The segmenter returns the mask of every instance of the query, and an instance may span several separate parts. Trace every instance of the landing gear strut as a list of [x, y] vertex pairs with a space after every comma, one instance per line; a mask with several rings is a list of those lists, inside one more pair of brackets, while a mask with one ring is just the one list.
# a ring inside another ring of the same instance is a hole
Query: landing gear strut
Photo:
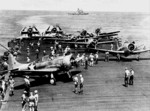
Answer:
[[52, 85], [56, 85], [56, 79], [54, 77], [53, 73], [51, 73], [50, 80], [50, 84]]
[[70, 71], [69, 70], [67, 73], [69, 80], [72, 76]]
[[139, 61], [140, 57], [138, 53], [137, 57], [137, 61]]
[[120, 54], [117, 54], [117, 58], [119, 62], [120, 60]]

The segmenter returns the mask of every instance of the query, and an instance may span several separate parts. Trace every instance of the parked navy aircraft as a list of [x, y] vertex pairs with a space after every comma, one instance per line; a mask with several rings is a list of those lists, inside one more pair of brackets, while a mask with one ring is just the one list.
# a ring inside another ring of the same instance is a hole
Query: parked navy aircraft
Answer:
[[27, 34], [30, 38], [31, 37], [36, 34], [39, 35], [40, 33], [36, 27], [34, 26], [31, 27], [30, 25], [29, 28], [25, 27], [21, 30], [21, 35]]
[[118, 33], [121, 31], [113, 31], [115, 32], [104, 33], [96, 34], [98, 35], [93, 38], [97, 40], [100, 41], [111, 40], [115, 39], [114, 36], [118, 36]]
[[7, 48], [0, 44], [3, 47], [9, 51], [8, 60], [9, 66], [9, 70], [12, 75], [14, 74], [20, 76], [26, 75], [29, 74], [34, 75], [38, 75], [42, 77], [43, 75], [43, 77], [47, 76], [45, 77], [50, 77], [51, 72], [52, 73], [56, 74], [57, 72], [58, 76], [60, 74], [67, 74], [69, 77], [70, 79], [71, 75], [70, 71], [72, 68], [71, 62], [72, 54], [62, 56], [54, 57], [53, 59], [49, 59], [49, 58], [43, 60], [43, 61], [35, 63], [37, 62], [26, 63], [24, 64], [18, 62], [12, 54]]
[[109, 52], [111, 54], [115, 56], [120, 60], [121, 58], [124, 59], [129, 59], [131, 56], [136, 55], [137, 60], [139, 60], [139, 55], [142, 53], [150, 51], [150, 50], [146, 50], [144, 49], [140, 50], [139, 48], [141, 46], [138, 47], [135, 43], [134, 41], [130, 43], [128, 42], [124, 43], [124, 45], [120, 47], [118, 46], [117, 45], [118, 49], [116, 50], [112, 50], [102, 49], [94, 48], [96, 49], [92, 48], [92, 49], [97, 51], [105, 53], [105, 52]]
[[114, 41], [107, 41], [101, 42], [97, 42], [97, 40], [95, 40], [92, 38], [81, 38], [83, 39], [78, 39], [72, 42], [61, 42], [61, 44], [66, 44], [70, 46], [70, 48], [81, 50], [82, 48], [84, 50], [90, 48], [95, 48], [96, 44], [105, 44], [114, 43]]

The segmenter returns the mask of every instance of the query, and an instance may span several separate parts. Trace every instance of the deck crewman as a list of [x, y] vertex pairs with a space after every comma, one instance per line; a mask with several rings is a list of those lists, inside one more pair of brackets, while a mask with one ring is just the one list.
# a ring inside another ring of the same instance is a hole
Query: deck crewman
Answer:
[[47, 55], [46, 54], [46, 50], [43, 50], [43, 56]]
[[31, 58], [27, 57], [27, 63], [30, 63], [30, 59]]
[[108, 62], [109, 62], [109, 52], [105, 52], [105, 61]]
[[32, 50], [34, 47], [34, 43], [32, 42], [30, 42], [30, 46]]
[[62, 44], [58, 44], [58, 53], [61, 54], [63, 53], [63, 49], [61, 45]]
[[1, 101], [4, 101], [4, 92], [2, 87], [0, 85], [0, 91]]
[[30, 56], [30, 50], [29, 45], [26, 50], [27, 50], [27, 56]]
[[80, 88], [79, 93], [82, 94], [83, 92], [83, 87], [84, 79], [81, 73], [79, 76], [80, 81], [79, 88]]
[[117, 59], [119, 63], [120, 60], [120, 54], [117, 54]]
[[85, 64], [85, 53], [83, 53], [82, 56], [83, 58], [81, 60], [81, 65], [84, 66]]
[[27, 93], [28, 92], [24, 91], [21, 97], [22, 101], [21, 103], [22, 105], [22, 111], [25, 111], [26, 107], [25, 107], [28, 101], [27, 97]]
[[35, 104], [35, 110], [33, 111], [37, 111], [39, 98], [39, 95], [37, 90], [34, 91]]
[[1, 81], [2, 82], [2, 86], [1, 84], [3, 91], [4, 96], [6, 92], [6, 84], [5, 77], [3, 77]]
[[97, 51], [95, 54], [95, 64], [98, 64], [98, 60], [99, 56]]
[[27, 92], [27, 96], [29, 96], [30, 89], [30, 85], [29, 76], [25, 76], [24, 80], [25, 82], [25, 91]]
[[0, 88], [1, 101], [4, 101], [5, 93], [3, 86], [3, 84], [1, 80], [0, 83], [1, 81]]
[[55, 50], [54, 48], [51, 52], [51, 55], [54, 56], [55, 56]]
[[35, 111], [35, 98], [32, 91], [31, 93], [30, 91], [29, 102], [29, 110], [31, 111]]
[[130, 71], [130, 75], [129, 84], [132, 85], [133, 85], [134, 81], [134, 71], [131, 67]]
[[14, 95], [14, 88], [15, 82], [13, 78], [11, 77], [13, 76], [10, 76], [9, 81], [10, 87], [10, 91], [9, 95], [12, 96], [10, 95]]
[[74, 77], [74, 85], [75, 89], [73, 91], [76, 95], [78, 92], [78, 85], [79, 81], [78, 74]]
[[90, 62], [90, 66], [93, 66], [94, 64], [94, 55], [91, 53], [89, 56]]
[[130, 72], [126, 66], [125, 71], [125, 75], [124, 79], [125, 87], [128, 87], [129, 80]]
[[40, 48], [41, 44], [40, 43], [40, 39], [37, 43], [37, 47], [40, 53]]
[[8, 63], [5, 61], [2, 63], [4, 70], [8, 70]]
[[39, 59], [39, 49], [37, 47], [36, 52], [36, 59]]
[[88, 69], [88, 57], [86, 55], [85, 60], [85, 69]]
[[111, 48], [109, 49], [113, 50], [114, 45], [112, 43], [110, 46]]
[[58, 45], [60, 44], [56, 41], [55, 40], [54, 48], [57, 52], [58, 49]]

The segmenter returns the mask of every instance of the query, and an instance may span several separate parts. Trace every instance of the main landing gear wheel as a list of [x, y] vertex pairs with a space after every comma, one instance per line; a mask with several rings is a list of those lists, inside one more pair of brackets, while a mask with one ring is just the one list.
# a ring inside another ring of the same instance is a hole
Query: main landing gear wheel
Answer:
[[56, 84], [55, 83], [54, 79], [50, 79], [50, 84], [52, 85]]

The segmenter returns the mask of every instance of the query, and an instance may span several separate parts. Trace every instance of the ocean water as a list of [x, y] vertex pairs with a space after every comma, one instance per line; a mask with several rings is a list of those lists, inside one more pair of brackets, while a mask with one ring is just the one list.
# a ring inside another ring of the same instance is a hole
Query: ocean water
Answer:
[[[113, 12], [89, 12], [89, 15], [68, 15], [68, 12], [62, 12], [42, 11], [29, 11], [1, 10], [0, 13], [0, 43], [6, 46], [8, 41], [13, 38], [20, 36], [20, 32], [22, 28], [26, 26], [26, 27], [34, 25], [37, 27], [40, 32], [44, 32], [50, 25], [54, 25], [58, 24], [66, 33], [72, 33], [76, 35], [78, 35], [78, 31], [85, 29], [89, 32], [92, 33], [94, 32], [96, 28], [100, 27], [102, 28], [102, 32], [121, 31], [118, 36], [121, 37], [123, 41], [126, 40], [132, 41], [133, 40], [137, 41], [137, 43], [143, 44], [148, 48], [150, 47], [150, 43], [149, 45], [150, 39], [150, 14], [145, 13], [141, 13]], [[4, 53], [4, 49], [0, 47], [0, 55]]]

